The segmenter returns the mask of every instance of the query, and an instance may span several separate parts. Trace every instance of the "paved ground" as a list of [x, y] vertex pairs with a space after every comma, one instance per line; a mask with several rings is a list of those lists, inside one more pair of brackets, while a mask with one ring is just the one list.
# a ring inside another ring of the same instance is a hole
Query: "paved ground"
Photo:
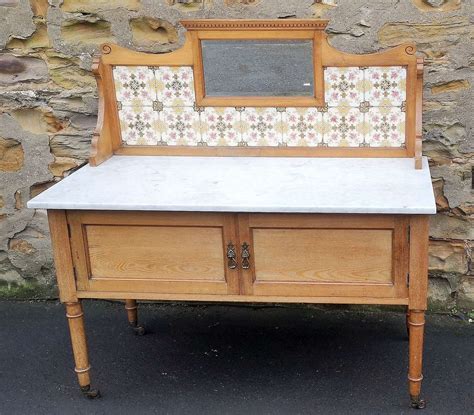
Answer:
[[[54, 302], [44, 303], [0, 302], [0, 414], [240, 414], [407, 414], [420, 413], [407, 408], [408, 399], [406, 382], [407, 346], [403, 313], [351, 312], [302, 307], [269, 307], [141, 305], [141, 318], [150, 333], [143, 337], [134, 336], [128, 331], [122, 306], [116, 303], [102, 302], [85, 302], [86, 321], [94, 384], [100, 387], [104, 397], [92, 402], [83, 398], [76, 385], [66, 321], [62, 305]], [[429, 316], [426, 336], [424, 395], [429, 405], [422, 414], [474, 414], [474, 325], [445, 316]]]

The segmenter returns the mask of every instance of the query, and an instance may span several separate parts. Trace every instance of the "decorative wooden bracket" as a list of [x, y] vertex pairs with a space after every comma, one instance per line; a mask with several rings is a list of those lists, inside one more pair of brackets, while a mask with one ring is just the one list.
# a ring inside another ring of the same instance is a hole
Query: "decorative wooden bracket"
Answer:
[[422, 116], [423, 82], [423, 77], [424, 59], [421, 57], [417, 57], [417, 67], [416, 90], [416, 133], [414, 153], [415, 163], [415, 169], [422, 169]]

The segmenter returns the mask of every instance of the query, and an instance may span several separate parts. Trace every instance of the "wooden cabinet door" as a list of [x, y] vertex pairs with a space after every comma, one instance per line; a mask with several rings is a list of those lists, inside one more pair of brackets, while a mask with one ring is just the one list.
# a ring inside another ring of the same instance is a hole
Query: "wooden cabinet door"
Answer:
[[226, 243], [236, 240], [235, 233], [235, 215], [202, 213], [73, 211], [68, 213], [68, 223], [70, 228], [72, 249], [78, 288], [84, 291], [175, 294], [239, 294], [238, 270], [228, 268], [226, 253]]
[[240, 242], [249, 244], [249, 261], [248, 268], [242, 270], [243, 274], [242, 294], [263, 296], [328, 297], [396, 297], [407, 298], [408, 231], [407, 220], [397, 216], [366, 215], [276, 214], [241, 214], [238, 219]]

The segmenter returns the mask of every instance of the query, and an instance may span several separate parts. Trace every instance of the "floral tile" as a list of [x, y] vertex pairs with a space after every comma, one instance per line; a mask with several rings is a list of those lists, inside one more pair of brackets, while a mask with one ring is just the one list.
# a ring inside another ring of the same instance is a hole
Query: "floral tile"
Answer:
[[241, 142], [237, 145], [250, 146], [277, 146], [282, 144], [282, 113], [276, 108], [259, 108], [247, 107], [241, 109], [241, 118], [239, 130], [241, 134]]
[[153, 69], [145, 66], [115, 66], [113, 69], [113, 74], [116, 96], [117, 101], [121, 103], [122, 106], [151, 106], [156, 98], [155, 77]]
[[193, 106], [195, 102], [193, 71], [192, 67], [171, 67], [163, 66], [156, 69], [156, 84], [158, 100], [166, 107]]
[[163, 131], [161, 135], [162, 143], [168, 145], [184, 145], [195, 146], [201, 144], [200, 123], [199, 111], [197, 111], [191, 107], [185, 107], [167, 108], [165, 107], [161, 114], [164, 125], [163, 126]]
[[401, 106], [406, 99], [406, 68], [399, 66], [395, 66], [393, 67], [368, 67], [365, 71], [365, 81], [364, 85], [365, 93], [365, 101], [369, 102], [371, 106]]
[[363, 89], [364, 80], [363, 75], [363, 70], [358, 67], [328, 67], [324, 69], [325, 100], [328, 105], [333, 107], [348, 106], [358, 107], [364, 100]]
[[327, 112], [323, 114], [324, 132], [324, 144], [331, 147], [341, 146], [344, 147], [358, 147], [364, 144], [364, 115], [358, 108], [342, 107], [337, 108], [329, 108]]
[[365, 128], [366, 132], [365, 139], [366, 144], [372, 147], [400, 147], [405, 145], [405, 114], [399, 107], [376, 107], [371, 109], [365, 114]]
[[119, 114], [121, 133], [123, 143], [127, 145], [156, 145], [160, 140], [161, 121], [159, 112], [155, 111], [150, 107], [122, 107]]
[[293, 146], [316, 146], [322, 142], [322, 113], [318, 112], [316, 108], [286, 108], [284, 112], [282, 112], [282, 119], [283, 137], [282, 141], [284, 145]]
[[203, 144], [211, 146], [236, 146], [240, 140], [239, 128], [240, 124], [240, 112], [233, 107], [205, 107], [201, 113], [200, 118], [200, 127]]

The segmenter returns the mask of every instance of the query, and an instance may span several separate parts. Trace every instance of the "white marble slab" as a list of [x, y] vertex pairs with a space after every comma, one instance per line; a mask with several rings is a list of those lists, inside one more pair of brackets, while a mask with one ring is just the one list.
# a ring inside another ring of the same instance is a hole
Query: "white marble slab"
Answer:
[[342, 213], [423, 214], [434, 214], [436, 209], [427, 159], [423, 158], [423, 169], [415, 170], [412, 158], [358, 158], [205, 157], [115, 156], [97, 167], [85, 166], [28, 202], [29, 208], [59, 209], [182, 211], [253, 212]]

